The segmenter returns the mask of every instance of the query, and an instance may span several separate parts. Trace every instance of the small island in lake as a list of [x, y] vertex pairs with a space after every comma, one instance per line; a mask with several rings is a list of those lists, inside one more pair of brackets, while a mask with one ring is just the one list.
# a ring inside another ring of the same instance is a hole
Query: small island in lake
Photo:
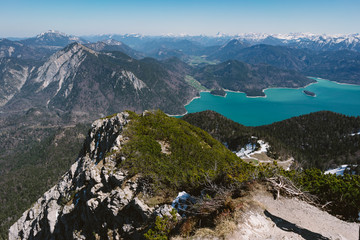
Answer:
[[223, 96], [223, 98], [226, 94], [226, 92], [222, 89], [213, 89], [215, 90], [211, 90], [210, 93], [210, 94], [218, 96]]
[[313, 92], [307, 90], [303, 90], [304, 93], [309, 96], [316, 97], [316, 94]]

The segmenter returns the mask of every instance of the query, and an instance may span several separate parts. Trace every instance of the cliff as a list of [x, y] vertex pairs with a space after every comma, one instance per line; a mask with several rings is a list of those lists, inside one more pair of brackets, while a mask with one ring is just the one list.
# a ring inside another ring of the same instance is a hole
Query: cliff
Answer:
[[129, 121], [129, 113], [120, 113], [112, 117], [98, 120], [94, 122], [85, 143], [81, 154], [67, 173], [63, 175], [59, 182], [47, 192], [28, 210], [21, 217], [9, 230], [9, 239], [92, 239], [97, 237], [118, 239], [123, 238], [137, 239], [149, 220], [158, 215], [167, 214], [172, 208], [168, 205], [149, 207], [137, 194], [143, 190], [143, 186], [139, 182], [137, 176], [128, 176], [127, 171], [116, 168], [115, 153], [121, 149], [126, 140], [121, 133]]

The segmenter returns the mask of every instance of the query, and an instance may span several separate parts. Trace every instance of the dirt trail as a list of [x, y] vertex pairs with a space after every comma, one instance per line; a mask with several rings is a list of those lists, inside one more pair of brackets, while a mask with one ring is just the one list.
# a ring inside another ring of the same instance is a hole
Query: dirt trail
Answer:
[[359, 224], [345, 222], [307, 203], [294, 198], [290, 199], [281, 196], [278, 200], [274, 200], [273, 196], [269, 193], [263, 190], [255, 190], [252, 194], [242, 215], [241, 220], [237, 227], [237, 230], [225, 239], [236, 239], [240, 240], [245, 239], [259, 240], [272, 239], [290, 239], [323, 240], [327, 239], [336, 240], [357, 240], [359, 237]]

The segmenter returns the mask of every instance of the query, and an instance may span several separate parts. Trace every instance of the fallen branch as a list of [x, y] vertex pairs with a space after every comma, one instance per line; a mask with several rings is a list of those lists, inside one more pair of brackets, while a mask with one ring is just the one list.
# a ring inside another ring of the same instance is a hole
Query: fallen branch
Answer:
[[280, 175], [270, 178], [266, 179], [277, 192], [277, 200], [280, 196], [280, 193], [284, 193], [282, 194], [292, 197], [296, 197], [309, 203], [318, 206], [316, 197], [306, 192], [301, 191], [301, 190], [294, 185], [292, 181], [285, 177]]

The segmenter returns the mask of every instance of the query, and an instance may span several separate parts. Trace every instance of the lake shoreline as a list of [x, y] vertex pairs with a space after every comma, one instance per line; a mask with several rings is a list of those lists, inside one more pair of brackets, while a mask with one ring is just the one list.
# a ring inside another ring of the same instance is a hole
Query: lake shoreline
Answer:
[[[296, 88], [287, 88], [281, 87], [264, 89], [263, 92], [266, 93], [266, 97], [262, 96], [247, 96], [244, 92], [238, 91], [225, 91], [229, 93], [241, 93], [239, 94], [227, 94], [226, 97], [218, 98], [210, 94], [201, 94], [201, 100], [192, 101], [186, 105], [187, 114], [207, 110], [213, 110], [237, 122], [246, 126], [257, 126], [270, 124], [274, 122], [281, 121], [293, 117], [319, 111], [330, 111], [340, 113], [349, 116], [360, 116], [360, 85], [355, 85], [351, 84], [352, 87], [343, 88], [341, 85], [348, 85], [329, 80], [318, 78], [313, 78], [314, 82], [309, 83], [305, 86]], [[304, 94], [302, 90], [307, 90], [316, 93], [314, 97]], [[314, 85], [311, 88], [307, 89], [310, 85]]]
[[318, 77], [310, 77], [308, 78], [323, 80], [332, 82], [340, 85], [355, 86], [360, 86], [360, 84], [347, 83], [343, 83], [333, 80], [325, 79]]
[[[168, 114], [166, 113], [167, 116], [172, 117], [179, 117], [184, 116], [189, 113], [188, 112], [187, 110], [184, 114]], [[194, 97], [187, 101], [187, 103], [183, 106], [185, 107], [190, 104], [193, 100], [201, 98], [201, 96], [196, 96]], [[199, 95], [202, 92], [209, 92], [211, 91], [202, 90], [200, 92], [199, 90]]]

